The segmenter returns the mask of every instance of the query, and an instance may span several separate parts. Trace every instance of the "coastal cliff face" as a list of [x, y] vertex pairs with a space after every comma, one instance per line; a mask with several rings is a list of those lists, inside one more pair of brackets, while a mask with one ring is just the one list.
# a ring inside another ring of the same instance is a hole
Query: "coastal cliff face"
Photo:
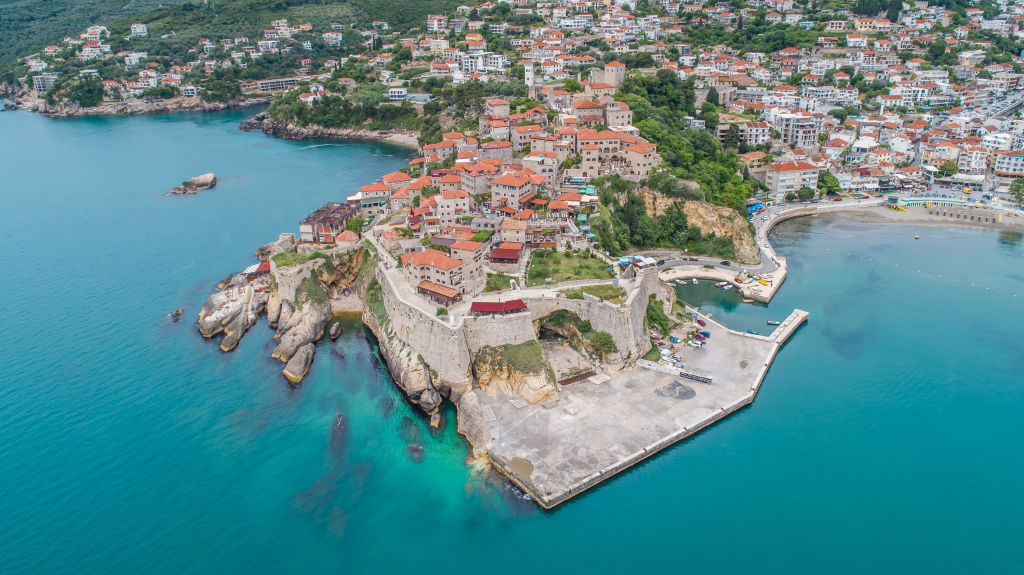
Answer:
[[687, 201], [682, 206], [690, 224], [699, 228], [704, 235], [713, 233], [718, 237], [726, 236], [732, 238], [737, 262], [742, 263], [755, 264], [759, 262], [759, 252], [746, 220], [741, 217], [736, 211], [728, 207], [714, 206], [703, 202]]
[[280, 122], [269, 117], [264, 113], [260, 113], [240, 124], [241, 130], [262, 131], [266, 134], [285, 139], [318, 139], [338, 141], [373, 141], [388, 140], [415, 146], [416, 142], [416, 133], [402, 130], [369, 130], [321, 126], [316, 124], [301, 126], [296, 124]]
[[[643, 200], [647, 214], [653, 217], [662, 216], [671, 205], [681, 204], [683, 211], [686, 215], [688, 224], [696, 227], [705, 235], [713, 233], [719, 237], [731, 237], [736, 257], [739, 263], [757, 264], [759, 260], [759, 251], [745, 220], [734, 210], [728, 207], [716, 206], [703, 202], [668, 197], [645, 186], [637, 187], [636, 194]], [[681, 185], [694, 189], [699, 188], [699, 183], [688, 181], [681, 181]]]
[[106, 115], [134, 115], [153, 114], [186, 111], [197, 111], [210, 112], [264, 105], [270, 103], [271, 97], [244, 98], [240, 97], [227, 102], [207, 102], [197, 98], [177, 98], [147, 102], [142, 101], [120, 102], [105, 102], [93, 107], [82, 107], [76, 102], [67, 103], [63, 102], [51, 105], [38, 98], [21, 98], [21, 102], [27, 104], [31, 110], [50, 117], [97, 116]]
[[536, 339], [519, 344], [505, 344], [499, 347], [485, 346], [474, 356], [472, 367], [474, 378], [481, 389], [492, 395], [500, 393], [519, 397], [532, 404], [542, 403], [554, 398], [556, 394], [554, 373], [544, 359], [540, 343]]

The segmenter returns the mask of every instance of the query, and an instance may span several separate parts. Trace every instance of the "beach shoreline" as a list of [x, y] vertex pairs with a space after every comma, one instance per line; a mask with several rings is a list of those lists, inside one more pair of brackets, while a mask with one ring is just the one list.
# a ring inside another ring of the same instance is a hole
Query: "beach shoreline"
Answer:
[[861, 209], [843, 210], [837, 210], [831, 214], [836, 217], [859, 223], [873, 223], [936, 226], [946, 226], [962, 228], [991, 229], [1024, 232], [1024, 218], [1013, 218], [1011, 223], [1004, 222], [996, 223], [983, 223], [967, 221], [928, 213], [925, 207], [909, 207], [905, 213], [877, 207], [865, 207]]

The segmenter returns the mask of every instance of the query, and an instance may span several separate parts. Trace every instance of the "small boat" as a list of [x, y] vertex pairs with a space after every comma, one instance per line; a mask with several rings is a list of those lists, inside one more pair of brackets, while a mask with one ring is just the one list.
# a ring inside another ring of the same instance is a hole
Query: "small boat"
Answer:
[[743, 303], [754, 303], [755, 300], [750, 298], [744, 298], [743, 301]]
[[698, 279], [696, 278], [692, 278], [692, 283], [693, 285], [697, 285], [698, 283]]
[[758, 280], [758, 282], [762, 285], [768, 285], [769, 282], [765, 280], [761, 279], [763, 280]]
[[757, 335], [759, 335], [759, 332], [755, 330], [749, 329], [747, 331], [748, 334]]
[[915, 234], [914, 239], [916, 240], [920, 239], [920, 235], [919, 234]]
[[722, 281], [724, 282], [719, 282], [715, 284], [715, 287], [721, 288], [729, 284], [726, 282]]
[[767, 325], [776, 326], [780, 325], [782, 323], [779, 321], [771, 320], [767, 320]]
[[733, 288], [734, 287], [730, 284], [731, 285], [727, 285], [722, 288], [724, 290], [729, 290]]

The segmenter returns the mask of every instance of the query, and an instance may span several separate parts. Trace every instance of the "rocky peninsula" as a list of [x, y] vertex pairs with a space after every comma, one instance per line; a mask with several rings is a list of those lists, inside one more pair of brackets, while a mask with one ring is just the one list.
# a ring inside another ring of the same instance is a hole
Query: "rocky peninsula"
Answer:
[[293, 234], [283, 234], [278, 241], [264, 246], [257, 250], [258, 263], [220, 282], [217, 291], [208, 297], [198, 316], [199, 331], [206, 339], [222, 335], [220, 350], [228, 352], [234, 349], [242, 337], [261, 315], [265, 316], [269, 326], [275, 329], [274, 338], [278, 343], [270, 356], [285, 363], [283, 374], [292, 385], [298, 384], [307, 373], [315, 355], [314, 343], [324, 336], [335, 311], [352, 311], [332, 309], [331, 301], [340, 293], [359, 288], [360, 271], [364, 264], [365, 250], [360, 244], [343, 247], [332, 247], [316, 251], [306, 250], [300, 253]]

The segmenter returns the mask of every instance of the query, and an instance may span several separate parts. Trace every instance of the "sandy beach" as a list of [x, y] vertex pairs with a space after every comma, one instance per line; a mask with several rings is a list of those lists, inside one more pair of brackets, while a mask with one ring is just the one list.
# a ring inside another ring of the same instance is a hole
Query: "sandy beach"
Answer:
[[925, 207], [910, 207], [904, 212], [896, 211], [880, 207], [864, 207], [863, 209], [845, 210], [834, 211], [833, 216], [853, 221], [867, 223], [885, 223], [915, 225], [931, 225], [1013, 230], [1018, 231], [1024, 231], [1024, 217], [1005, 216], [1003, 222], [992, 224], [975, 223], [942, 216], [929, 214]]
[[393, 132], [384, 137], [383, 140], [394, 144], [419, 149], [418, 138], [417, 132], [407, 131], [405, 132]]

